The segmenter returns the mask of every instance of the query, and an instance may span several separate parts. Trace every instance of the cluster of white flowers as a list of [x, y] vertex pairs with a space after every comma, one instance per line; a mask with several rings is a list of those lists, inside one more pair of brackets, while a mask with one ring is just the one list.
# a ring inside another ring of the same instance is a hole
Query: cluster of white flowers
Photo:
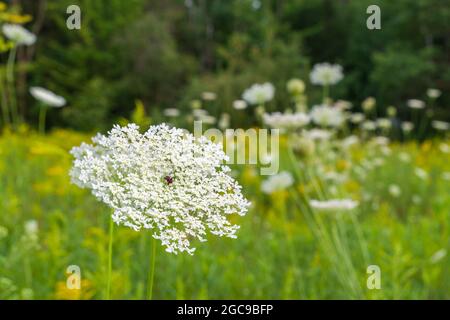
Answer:
[[249, 88], [245, 90], [242, 97], [246, 101], [250, 104], [255, 105], [260, 105], [272, 100], [274, 96], [275, 90], [274, 86], [271, 83], [267, 82], [263, 84], [254, 84]]
[[205, 241], [206, 233], [233, 238], [239, 226], [231, 224], [227, 219], [227, 215], [234, 214], [245, 215], [250, 204], [242, 195], [240, 186], [229, 174], [230, 168], [223, 164], [227, 159], [221, 145], [213, 143], [205, 137], [196, 138], [185, 130], [169, 127], [164, 124], [150, 127], [148, 131], [141, 135], [138, 125], [132, 124], [125, 127], [115, 126], [106, 136], [99, 134], [92, 139], [93, 144], [83, 144], [72, 149], [71, 153], [75, 158], [71, 172], [72, 181], [80, 187], [91, 189], [93, 195], [113, 209], [113, 219], [115, 223], [129, 227], [137, 231], [143, 228], [152, 230], [154, 238], [159, 239], [168, 252], [176, 253], [186, 251], [191, 254], [196, 249], [191, 247], [190, 239]]
[[271, 176], [269, 178], [262, 182], [261, 188], [264, 193], [269, 194], [273, 193], [274, 192], [283, 190], [289, 187], [294, 183], [294, 179], [290, 172], [284, 171], [283, 171], [279, 173]]
[[339, 127], [346, 121], [345, 115], [342, 110], [328, 105], [317, 105], [312, 108], [310, 113], [311, 119], [312, 117], [313, 122], [321, 126], [328, 127]]
[[294, 129], [303, 127], [309, 124], [311, 118], [307, 114], [299, 112], [295, 113], [284, 113], [277, 112], [269, 114], [265, 113], [263, 116], [263, 120], [265, 124], [272, 128], [285, 129]]
[[66, 100], [62, 97], [57, 95], [49, 90], [46, 89], [41, 87], [31, 87], [30, 90], [30, 94], [37, 100], [48, 106], [59, 108], [57, 107], [62, 107], [66, 104]]
[[317, 200], [310, 200], [310, 204], [312, 208], [319, 210], [325, 210], [323, 211], [332, 210], [351, 210], [357, 207], [359, 203], [356, 201], [349, 199], [334, 199], [330, 200], [327, 200], [323, 201]]
[[33, 45], [36, 41], [36, 36], [32, 33], [20, 25], [14, 24], [4, 24], [2, 28], [3, 34], [10, 40], [14, 42], [18, 45], [28, 45], [26, 46]]
[[313, 69], [310, 74], [311, 83], [324, 86], [329, 85], [334, 85], [343, 79], [343, 73], [342, 66], [336, 64], [322, 63], [314, 65]]

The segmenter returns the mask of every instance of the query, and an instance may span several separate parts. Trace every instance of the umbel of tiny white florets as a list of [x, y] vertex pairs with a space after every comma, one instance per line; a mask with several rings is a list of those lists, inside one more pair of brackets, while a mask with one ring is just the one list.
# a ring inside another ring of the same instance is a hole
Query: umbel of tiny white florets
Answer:
[[239, 226], [232, 224], [227, 220], [227, 216], [234, 213], [245, 215], [250, 204], [242, 195], [240, 185], [227, 173], [231, 170], [223, 164], [227, 158], [221, 146], [212, 142], [204, 137], [197, 138], [183, 129], [171, 128], [164, 124], [150, 127], [146, 133], [141, 134], [137, 125], [131, 124], [125, 127], [116, 126], [106, 135], [99, 134], [92, 139], [93, 144], [86, 144], [73, 148], [71, 152], [75, 158], [71, 172], [72, 181], [80, 187], [91, 189], [93, 195], [113, 209], [113, 219], [116, 224], [127, 226], [137, 231], [143, 228], [152, 230], [154, 238], [159, 239], [168, 252], [176, 253], [186, 251], [191, 254], [196, 250], [191, 245], [191, 239], [206, 241], [206, 233], [234, 238]]

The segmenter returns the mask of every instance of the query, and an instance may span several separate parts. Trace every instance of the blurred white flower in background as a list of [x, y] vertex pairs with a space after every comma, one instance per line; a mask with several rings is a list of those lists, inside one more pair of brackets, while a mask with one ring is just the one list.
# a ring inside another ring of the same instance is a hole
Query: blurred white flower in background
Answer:
[[206, 242], [206, 233], [234, 238], [239, 226], [230, 223], [226, 218], [231, 214], [245, 215], [250, 204], [242, 195], [240, 186], [229, 174], [230, 168], [222, 163], [228, 159], [220, 144], [216, 144], [204, 137], [196, 138], [185, 130], [169, 127], [164, 124], [150, 127], [146, 133], [140, 134], [138, 125], [130, 124], [125, 127], [115, 126], [106, 136], [99, 134], [92, 139], [93, 144], [86, 144], [73, 148], [71, 152], [75, 159], [70, 173], [72, 182], [83, 188], [89, 188], [95, 197], [113, 209], [112, 218], [116, 224], [127, 226], [137, 231], [143, 228], [152, 230], [154, 239], [159, 239], [168, 252], [176, 253], [185, 251], [191, 254], [195, 251], [190, 242], [194, 238]]
[[310, 130], [302, 132], [304, 137], [314, 140], [326, 140], [330, 139], [333, 134], [333, 133], [327, 130], [319, 129], [312, 129]]
[[343, 111], [351, 109], [353, 106], [351, 102], [346, 100], [339, 100], [335, 102], [335, 108], [337, 108]]
[[164, 116], [169, 117], [178, 117], [180, 115], [180, 111], [178, 109], [174, 108], [165, 108], [163, 112]]
[[288, 80], [286, 87], [287, 87], [287, 91], [294, 96], [303, 94], [305, 90], [305, 85], [303, 81], [299, 79], [295, 78]]
[[331, 211], [338, 210], [336, 211], [346, 210], [350, 210], [354, 209], [358, 206], [359, 202], [349, 199], [336, 199], [326, 200], [322, 201], [313, 199], [309, 201], [311, 207], [318, 210]]
[[274, 192], [283, 190], [289, 187], [294, 183], [294, 179], [290, 172], [286, 171], [283, 171], [279, 173], [271, 176], [267, 179], [263, 181], [261, 185], [261, 189], [264, 193], [269, 194], [273, 193]]
[[396, 107], [392, 106], [389, 106], [387, 109], [387, 115], [392, 118], [396, 116], [397, 115], [397, 111]]
[[391, 120], [386, 118], [380, 118], [376, 120], [376, 122], [377, 126], [382, 129], [387, 129], [391, 128]]
[[343, 112], [339, 109], [328, 105], [317, 105], [312, 108], [310, 113], [311, 119], [312, 117], [313, 122], [321, 126], [328, 127], [340, 127], [345, 121], [345, 116]]
[[217, 96], [216, 93], [212, 92], [203, 92], [201, 95], [202, 99], [206, 101], [212, 101], [216, 100]]
[[253, 105], [259, 105], [263, 104], [272, 100], [274, 96], [275, 90], [274, 86], [271, 83], [267, 82], [263, 84], [254, 84], [249, 88], [245, 90], [242, 96], [244, 100]]
[[406, 121], [401, 124], [401, 126], [402, 130], [406, 133], [407, 133], [411, 132], [414, 128], [414, 124], [411, 122]]
[[344, 149], [347, 149], [359, 143], [359, 139], [358, 136], [354, 135], [351, 135], [345, 138], [341, 141], [341, 144]]
[[362, 103], [362, 108], [365, 112], [369, 112], [373, 110], [375, 108], [376, 104], [376, 99], [373, 97], [367, 97]]
[[62, 107], [66, 104], [66, 100], [61, 96], [57, 95], [49, 90], [46, 89], [41, 87], [31, 87], [30, 90], [30, 94], [37, 100], [48, 106], [53, 107]]
[[195, 117], [199, 117], [208, 116], [208, 111], [203, 109], [194, 109], [192, 112], [192, 113]]
[[349, 119], [351, 123], [358, 124], [364, 121], [365, 119], [365, 115], [361, 113], [354, 113], [350, 115]]
[[390, 195], [394, 197], [399, 197], [401, 194], [401, 190], [399, 186], [394, 184], [390, 184], [388, 190]]
[[428, 88], [430, 89], [427, 89], [427, 96], [432, 99], [436, 99], [441, 96], [441, 91], [437, 89], [432, 88]]
[[450, 129], [450, 123], [442, 121], [435, 120], [431, 122], [433, 128], [440, 131], [446, 131]]
[[428, 176], [428, 174], [424, 169], [417, 167], [414, 171], [417, 177], [419, 177], [421, 179], [426, 180]]
[[341, 65], [335, 64], [326, 63], [315, 64], [310, 74], [310, 79], [313, 84], [325, 86], [332, 85], [336, 84], [343, 79], [343, 70]]
[[414, 109], [421, 109], [425, 108], [425, 102], [421, 100], [417, 99], [409, 99], [407, 102], [407, 106]]
[[229, 128], [230, 124], [230, 119], [231, 119], [229, 114], [227, 113], [222, 113], [219, 119], [218, 126], [219, 128], [224, 130], [225, 129]]
[[433, 254], [430, 259], [431, 263], [435, 264], [436, 263], [437, 263], [446, 257], [447, 253], [447, 250], [445, 249], [440, 249]]
[[33, 45], [36, 41], [36, 36], [32, 33], [20, 25], [14, 24], [4, 24], [2, 27], [3, 34], [10, 40], [14, 42], [18, 45], [28, 45], [26, 46]]
[[26, 233], [29, 234], [35, 234], [37, 233], [39, 229], [38, 222], [35, 220], [29, 220], [25, 222], [24, 228]]
[[265, 113], [263, 116], [263, 120], [266, 125], [273, 128], [284, 129], [295, 129], [303, 127], [309, 124], [311, 118], [307, 114], [299, 112], [297, 113], [284, 113], [276, 112], [271, 114]]
[[376, 123], [374, 121], [368, 120], [366, 121], [364, 121], [361, 126], [362, 129], [368, 131], [372, 131], [376, 130]]
[[449, 145], [445, 143], [441, 143], [439, 146], [440, 151], [444, 153], [450, 153], [450, 147]]
[[245, 100], [235, 100], [233, 103], [233, 108], [237, 110], [242, 110], [247, 108], [247, 104]]

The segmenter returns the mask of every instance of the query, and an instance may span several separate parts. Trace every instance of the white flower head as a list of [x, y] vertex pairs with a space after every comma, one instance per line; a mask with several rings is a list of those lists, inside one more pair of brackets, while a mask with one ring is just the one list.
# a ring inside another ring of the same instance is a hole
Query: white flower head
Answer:
[[359, 203], [356, 201], [349, 199], [333, 199], [329, 200], [325, 200], [323, 201], [315, 200], [310, 200], [310, 204], [313, 209], [321, 210], [326, 211], [344, 211], [351, 210], [355, 209], [358, 205]]
[[179, 109], [175, 108], [165, 108], [163, 112], [164, 116], [169, 117], [177, 117], [181, 114], [180, 113]]
[[303, 81], [299, 79], [295, 78], [294, 78], [290, 80], [289, 80], [286, 85], [288, 92], [295, 96], [303, 94], [305, 90], [305, 85]]
[[169, 127], [164, 124], [150, 127], [148, 131], [141, 135], [138, 125], [130, 124], [125, 127], [116, 126], [106, 135], [99, 134], [92, 139], [93, 144], [86, 144], [73, 148], [71, 152], [75, 159], [70, 173], [72, 182], [83, 188], [89, 188], [95, 197], [113, 209], [112, 218], [116, 224], [129, 227], [137, 231], [143, 228], [152, 230], [154, 238], [159, 239], [168, 252], [176, 253], [185, 251], [191, 254], [196, 250], [191, 245], [191, 239], [206, 241], [207, 232], [215, 235], [236, 238], [235, 234], [239, 227], [228, 221], [227, 217], [232, 214], [245, 215], [250, 204], [242, 195], [240, 186], [229, 174], [230, 168], [222, 163], [228, 159], [220, 144], [213, 143], [205, 137], [196, 138], [185, 130]]
[[391, 128], [392, 124], [390, 119], [386, 118], [378, 118], [376, 121], [377, 126], [382, 129], [387, 129]]
[[41, 102], [46, 105], [53, 107], [61, 107], [65, 105], [66, 104], [66, 100], [62, 97], [57, 95], [49, 90], [46, 89], [41, 87], [31, 87], [30, 90], [30, 94], [37, 100]]
[[327, 105], [317, 105], [312, 108], [310, 113], [311, 119], [312, 117], [313, 122], [321, 126], [328, 127], [340, 127], [345, 121], [345, 114], [340, 109]]
[[314, 65], [313, 69], [310, 74], [311, 83], [324, 86], [327, 85], [334, 85], [343, 79], [343, 73], [342, 66], [336, 64], [322, 63]]
[[370, 120], [367, 120], [363, 122], [361, 126], [363, 130], [370, 131], [372, 131], [376, 130], [376, 124], [375, 122]]
[[217, 99], [217, 97], [216, 93], [212, 92], [203, 92], [201, 95], [202, 99], [206, 101], [213, 101]]
[[303, 136], [310, 139], [315, 140], [327, 140], [331, 138], [333, 134], [331, 131], [319, 129], [311, 129], [311, 130], [303, 132]]
[[427, 93], [426, 91], [428, 97], [432, 99], [436, 99], [440, 97], [441, 93], [442, 92], [438, 89], [432, 88], [427, 89]]
[[414, 124], [411, 122], [406, 121], [401, 124], [401, 126], [402, 130], [407, 133], [412, 131], [414, 128]]
[[266, 125], [273, 128], [284, 129], [294, 129], [303, 127], [310, 123], [310, 119], [309, 115], [300, 112], [296, 113], [284, 113], [276, 112], [271, 114], [265, 113], [263, 116], [263, 120]]
[[431, 124], [434, 129], [440, 131], [446, 131], [450, 130], [450, 123], [442, 121], [434, 120]]
[[264, 193], [269, 194], [273, 193], [274, 192], [283, 190], [289, 187], [294, 183], [294, 179], [292, 176], [292, 174], [286, 171], [283, 171], [279, 173], [271, 176], [269, 178], [262, 182], [261, 188]]
[[39, 226], [37, 221], [35, 220], [27, 220], [24, 225], [25, 233], [29, 235], [33, 235], [37, 234], [39, 230]]
[[365, 119], [365, 115], [361, 113], [352, 113], [349, 118], [350, 122], [356, 124], [358, 124], [364, 121]]
[[233, 103], [233, 108], [237, 110], [242, 110], [247, 108], [247, 104], [245, 100], [235, 100]]
[[259, 105], [263, 104], [272, 100], [274, 96], [275, 90], [274, 86], [271, 83], [267, 82], [263, 84], [254, 84], [249, 88], [245, 90], [242, 97], [246, 101], [250, 104], [255, 105]]
[[4, 24], [2, 28], [3, 34], [10, 40], [14, 42], [18, 45], [28, 45], [26, 46], [33, 45], [36, 41], [36, 36], [32, 33], [20, 25], [14, 24]]
[[367, 97], [362, 103], [362, 108], [365, 112], [369, 112], [375, 108], [376, 104], [376, 99], [373, 97]]
[[413, 109], [421, 109], [425, 108], [425, 102], [421, 100], [417, 99], [409, 99], [407, 102], [407, 106]]
[[390, 195], [394, 197], [399, 197], [401, 194], [401, 190], [399, 186], [394, 184], [391, 184], [388, 189]]

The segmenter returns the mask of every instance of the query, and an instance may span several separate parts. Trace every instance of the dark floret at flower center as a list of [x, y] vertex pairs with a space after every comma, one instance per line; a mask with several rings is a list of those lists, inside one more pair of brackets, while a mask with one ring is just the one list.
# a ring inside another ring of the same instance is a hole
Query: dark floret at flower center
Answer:
[[164, 179], [168, 185], [172, 184], [173, 182], [173, 178], [169, 176], [165, 176]]

